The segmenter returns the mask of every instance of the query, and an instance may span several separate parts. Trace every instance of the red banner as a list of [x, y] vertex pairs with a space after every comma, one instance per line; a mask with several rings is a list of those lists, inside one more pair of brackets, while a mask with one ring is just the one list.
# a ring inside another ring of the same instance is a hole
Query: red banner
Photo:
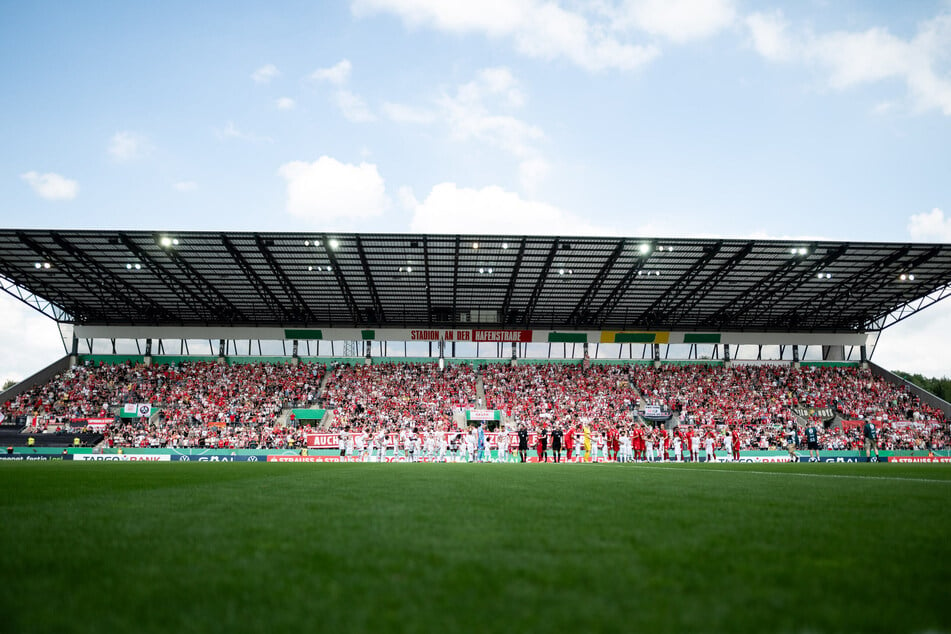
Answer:
[[532, 342], [532, 330], [472, 330], [472, 341], [477, 342], [505, 342], [528, 343]]
[[115, 421], [111, 418], [75, 418], [71, 420], [71, 426], [75, 427], [80, 426], [86, 427], [98, 431], [104, 430]]

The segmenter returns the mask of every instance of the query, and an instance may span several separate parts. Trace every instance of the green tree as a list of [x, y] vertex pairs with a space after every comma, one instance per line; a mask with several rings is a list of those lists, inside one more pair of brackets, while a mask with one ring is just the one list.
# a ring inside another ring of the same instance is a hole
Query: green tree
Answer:
[[11, 379], [7, 379], [3, 384], [2, 388], [0, 388], [0, 391], [4, 391], [17, 384], [17, 381]]
[[933, 394], [946, 401], [951, 402], [951, 379], [946, 377], [938, 378], [926, 377], [918, 373], [913, 374], [895, 370], [894, 374]]

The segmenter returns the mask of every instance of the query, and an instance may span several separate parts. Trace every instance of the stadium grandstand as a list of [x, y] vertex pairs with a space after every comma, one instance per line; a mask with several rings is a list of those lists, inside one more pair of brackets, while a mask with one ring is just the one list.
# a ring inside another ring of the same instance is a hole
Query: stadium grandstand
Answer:
[[[410, 459], [476, 459], [473, 442], [500, 460], [520, 427], [530, 431], [532, 447], [554, 429], [614, 460], [619, 437], [640, 439], [640, 459], [676, 459], [675, 445], [710, 436], [718, 449], [728, 436], [748, 459], [781, 459], [791, 436], [796, 446], [805, 427], [819, 426], [824, 457], [860, 459], [864, 421], [879, 423], [885, 454], [908, 458], [948, 455], [950, 405], [872, 363], [882, 331], [945, 298], [951, 288], [951, 245], [910, 243], [461, 235], [315, 233], [172, 232], [0, 229], [0, 282], [4, 291], [58, 322], [64, 345], [64, 358], [0, 394], [3, 443], [11, 457], [69, 456], [75, 459], [141, 455], [172, 459], [338, 459], [340, 454]], [[488, 423], [486, 442], [469, 430], [476, 422]]]

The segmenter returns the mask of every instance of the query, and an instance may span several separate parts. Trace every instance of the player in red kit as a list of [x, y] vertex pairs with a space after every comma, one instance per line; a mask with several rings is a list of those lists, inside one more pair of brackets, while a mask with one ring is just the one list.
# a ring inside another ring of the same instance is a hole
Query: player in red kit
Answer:
[[645, 458], [645, 450], [646, 446], [645, 439], [645, 430], [641, 424], [636, 424], [634, 430], [633, 442], [635, 459], [637, 461], [643, 461]]
[[613, 426], [609, 428], [607, 437], [609, 460], [613, 461], [617, 461], [619, 449], [619, 439], [618, 430]]
[[666, 428], [662, 426], [660, 430], [659, 446], [661, 454], [661, 460], [665, 462], [669, 460], [669, 453], [671, 445], [671, 441], [670, 436]]
[[740, 447], [739, 436], [737, 432], [737, 426], [732, 427], [730, 432], [732, 437], [732, 457], [734, 461], [739, 461], [740, 455]]
[[565, 431], [564, 438], [564, 444], [566, 452], [566, 462], [571, 462], [574, 445], [574, 428], [569, 425]]

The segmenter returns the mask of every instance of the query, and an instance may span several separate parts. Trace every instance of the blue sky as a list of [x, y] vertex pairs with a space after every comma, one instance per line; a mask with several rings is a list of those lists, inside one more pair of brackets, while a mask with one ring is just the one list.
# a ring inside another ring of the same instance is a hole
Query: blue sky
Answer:
[[[690, 236], [822, 237], [835, 239], [951, 242], [951, 2], [873, 2], [692, 0], [488, 0], [477, 3], [440, 0], [353, 0], [346, 2], [3, 3], [0, 7], [0, 210], [2, 227], [345, 230]], [[950, 355], [935, 353], [936, 339], [947, 351], [951, 309], [940, 305], [885, 333], [875, 359], [889, 367], [951, 375]], [[0, 317], [32, 335], [8, 343], [22, 351], [0, 363], [0, 375], [21, 376], [61, 350], [53, 327], [7, 298], [0, 298]]]

